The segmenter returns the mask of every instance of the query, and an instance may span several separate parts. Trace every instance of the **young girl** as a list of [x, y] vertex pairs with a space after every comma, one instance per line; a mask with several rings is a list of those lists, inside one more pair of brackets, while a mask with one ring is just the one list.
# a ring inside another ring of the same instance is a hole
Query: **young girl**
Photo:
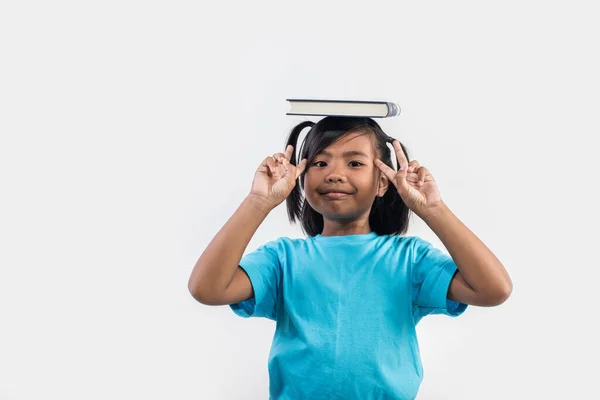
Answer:
[[[228, 305], [240, 317], [265, 317], [277, 322], [268, 363], [271, 399], [412, 399], [416, 397], [423, 375], [415, 328], [420, 319], [429, 314], [444, 314], [455, 317], [463, 313], [468, 305], [495, 306], [505, 302], [512, 290], [512, 283], [500, 260], [445, 206], [432, 174], [415, 160], [408, 162], [404, 146], [390, 137], [370, 118], [326, 117], [316, 124], [309, 121], [297, 125], [290, 133], [285, 151], [266, 158], [257, 169], [250, 192], [234, 214], [217, 234], [197, 261], [189, 281], [189, 289], [194, 298], [206, 305]], [[300, 220], [307, 239], [280, 237], [243, 256], [249, 241], [269, 212], [286, 199], [290, 221]], [[401, 236], [407, 231], [410, 210], [422, 218], [441, 240], [451, 257], [424, 240], [414, 236]], [[311, 127], [299, 152], [301, 161], [297, 164], [294, 152], [300, 132], [307, 127]], [[393, 145], [399, 169], [394, 171], [388, 142]]]

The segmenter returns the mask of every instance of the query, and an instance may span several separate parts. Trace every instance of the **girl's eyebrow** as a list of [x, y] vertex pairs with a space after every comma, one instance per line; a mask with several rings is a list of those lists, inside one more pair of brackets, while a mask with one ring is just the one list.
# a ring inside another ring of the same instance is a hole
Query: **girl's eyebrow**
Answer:
[[[345, 151], [342, 155], [343, 157], [360, 156], [367, 158], [369, 158], [369, 156], [363, 152], [355, 150], [351, 150], [349, 151]], [[320, 154], [330, 157], [333, 155], [330, 152], [323, 150]]]

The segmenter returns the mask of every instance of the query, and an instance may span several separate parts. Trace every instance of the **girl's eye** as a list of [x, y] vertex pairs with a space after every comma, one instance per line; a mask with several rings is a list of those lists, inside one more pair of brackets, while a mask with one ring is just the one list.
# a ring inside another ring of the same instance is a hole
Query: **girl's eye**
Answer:
[[[356, 161], [352, 161], [348, 164], [358, 164], [356, 165], [352, 165], [356, 167], [363, 165], [362, 163]], [[318, 166], [317, 164], [321, 163], [325, 164], [325, 162], [321, 161], [319, 161], [312, 164], [314, 166]]]

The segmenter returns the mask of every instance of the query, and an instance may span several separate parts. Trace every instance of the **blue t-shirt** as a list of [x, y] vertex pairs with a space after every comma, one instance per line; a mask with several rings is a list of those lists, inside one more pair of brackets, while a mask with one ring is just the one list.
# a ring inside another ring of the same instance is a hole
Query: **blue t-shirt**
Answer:
[[251, 299], [229, 306], [240, 317], [264, 317], [276, 321], [276, 328], [269, 356], [270, 400], [302, 399], [404, 399], [415, 399], [422, 380], [423, 373], [415, 327], [421, 318], [429, 314], [444, 314], [456, 317], [464, 312], [467, 305], [446, 299], [449, 284], [457, 268], [452, 258], [419, 237], [380, 235], [372, 233], [342, 236], [318, 236], [299, 239], [283, 237], [265, 244], [242, 258], [240, 264], [251, 280], [255, 296]]

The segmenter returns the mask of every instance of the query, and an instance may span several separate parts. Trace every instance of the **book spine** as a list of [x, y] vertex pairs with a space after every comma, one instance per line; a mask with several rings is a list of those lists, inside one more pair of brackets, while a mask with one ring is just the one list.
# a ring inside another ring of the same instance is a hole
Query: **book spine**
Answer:
[[387, 102], [388, 110], [386, 117], [391, 117], [399, 115], [400, 111], [400, 110], [399, 106], [395, 103], [391, 102]]

